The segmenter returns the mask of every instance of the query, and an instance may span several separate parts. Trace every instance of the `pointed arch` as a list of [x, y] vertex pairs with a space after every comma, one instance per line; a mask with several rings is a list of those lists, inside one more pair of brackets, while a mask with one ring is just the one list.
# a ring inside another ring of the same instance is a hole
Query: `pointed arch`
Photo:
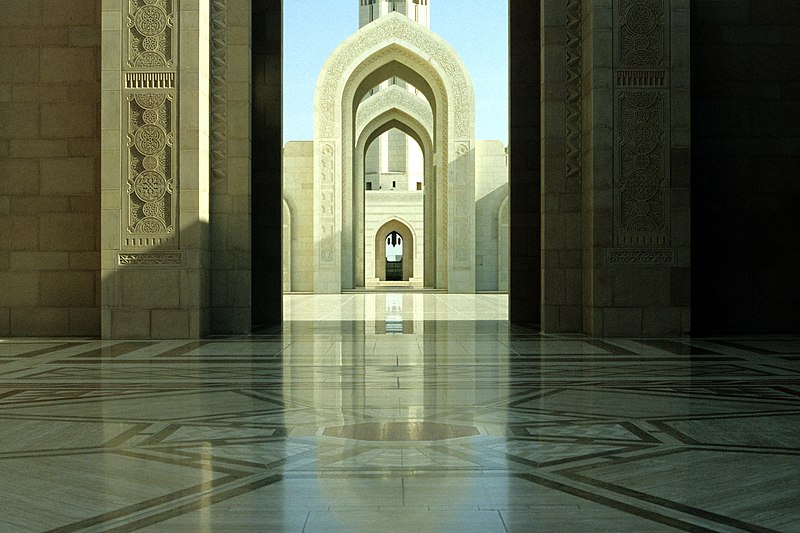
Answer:
[[[424, 166], [424, 177], [426, 192], [423, 199], [424, 266], [423, 282], [425, 286], [431, 287], [435, 286], [435, 255], [437, 234], [435, 197], [427, 193], [428, 184], [434, 173], [433, 155], [434, 151], [433, 140], [423, 124], [403, 110], [394, 107], [388, 109], [365, 124], [357, 140], [354, 161], [354, 173], [358, 180], [364, 175], [364, 160], [367, 149], [372, 141], [386, 131], [396, 127], [414, 139], [422, 150]], [[364, 238], [354, 238], [355, 274], [356, 283], [365, 283], [365, 262], [359, 258], [368, 259], [364, 247]], [[363, 235], [365, 200], [363, 191], [359, 190], [354, 196], [353, 208], [355, 213], [354, 220], [356, 235]]]
[[385, 253], [380, 252], [383, 248], [384, 242], [389, 234], [395, 232], [399, 234], [403, 240], [403, 281], [409, 281], [414, 275], [414, 261], [416, 254], [416, 235], [411, 225], [399, 217], [391, 217], [379, 227], [375, 234], [375, 276], [381, 281], [386, 281], [386, 260]]
[[[454, 292], [474, 292], [475, 276], [474, 240], [475, 226], [474, 210], [456, 209], [474, 203], [474, 162], [475, 128], [474, 91], [467, 69], [452, 47], [428, 29], [400, 14], [390, 14], [364, 27], [338, 46], [321, 71], [315, 95], [314, 167], [315, 171], [315, 291], [320, 292], [337, 292], [361, 282], [357, 272], [359, 259], [354, 246], [363, 234], [363, 213], [356, 210], [363, 191], [355, 164], [361, 156], [357, 148], [356, 114], [365, 94], [384, 80], [396, 76], [407, 81], [426, 96], [432, 111], [433, 171], [426, 184], [426, 192], [431, 195], [435, 214], [431, 227], [440, 228], [432, 258], [434, 262], [434, 286], [449, 289]], [[453, 239], [471, 248], [456, 255], [447, 245]]]

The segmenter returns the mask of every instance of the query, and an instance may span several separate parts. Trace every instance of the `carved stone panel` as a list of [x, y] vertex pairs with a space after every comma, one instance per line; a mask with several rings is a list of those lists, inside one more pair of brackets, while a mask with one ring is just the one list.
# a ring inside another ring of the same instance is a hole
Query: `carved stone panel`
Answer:
[[140, 69], [171, 69], [174, 65], [176, 32], [174, 25], [174, 18], [175, 0], [129, 0], [127, 23], [128, 28], [127, 37], [127, 61], [128, 67]]
[[618, 172], [615, 184], [617, 244], [665, 244], [667, 240], [668, 199], [669, 195], [666, 163], [667, 133], [665, 94], [660, 91], [620, 91], [617, 98], [616, 123], [620, 125], [615, 146]]
[[336, 218], [335, 185], [336, 181], [335, 150], [331, 143], [325, 143], [321, 145], [319, 157], [321, 171], [320, 175], [321, 181], [319, 185], [320, 191], [320, 201], [319, 228], [320, 232], [319, 245], [319, 263], [321, 269], [331, 269], [336, 267], [336, 248], [334, 240], [336, 236]]
[[127, 204], [126, 225], [123, 240], [125, 247], [143, 247], [159, 245], [174, 245], [176, 230], [176, 189], [175, 162], [177, 156], [175, 146], [175, 106], [171, 95], [159, 93], [136, 93], [127, 96], [128, 160], [125, 200]]
[[670, 244], [670, 172], [669, 163], [670, 129], [669, 33], [668, 17], [670, 0], [615, 0], [614, 5], [614, 175], [614, 241], [616, 246], [662, 246]]
[[618, 0], [618, 32], [619, 30], [617, 65], [637, 68], [650, 67], [665, 67], [667, 63], [667, 46], [666, 17], [668, 0]]

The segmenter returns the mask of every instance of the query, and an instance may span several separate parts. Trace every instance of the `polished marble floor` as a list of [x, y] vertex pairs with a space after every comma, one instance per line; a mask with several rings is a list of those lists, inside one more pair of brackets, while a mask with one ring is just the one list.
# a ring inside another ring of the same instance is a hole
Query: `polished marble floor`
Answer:
[[293, 295], [285, 299], [285, 328], [249, 337], [154, 342], [65, 339], [0, 339], [0, 531], [333, 532], [800, 531], [800, 337], [755, 337], [636, 339], [546, 335], [507, 325], [504, 295], [381, 294]]

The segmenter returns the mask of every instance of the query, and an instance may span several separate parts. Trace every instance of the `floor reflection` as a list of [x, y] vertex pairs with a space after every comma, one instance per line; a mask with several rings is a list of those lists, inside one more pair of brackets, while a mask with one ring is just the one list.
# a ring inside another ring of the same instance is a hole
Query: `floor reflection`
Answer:
[[288, 321], [282, 330], [257, 336], [157, 342], [50, 340], [0, 342], [0, 490], [5, 495], [0, 521], [1, 531], [387, 531], [528, 531], [793, 530], [800, 521], [800, 488], [795, 474], [800, 438], [800, 340], [795, 338], [609, 339], [544, 335], [507, 325], [504, 295], [402, 294], [291, 296], [286, 303]]

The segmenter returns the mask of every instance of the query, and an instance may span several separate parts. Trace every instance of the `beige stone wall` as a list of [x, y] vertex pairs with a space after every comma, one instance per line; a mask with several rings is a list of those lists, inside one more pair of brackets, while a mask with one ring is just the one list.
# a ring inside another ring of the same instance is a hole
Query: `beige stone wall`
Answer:
[[291, 225], [289, 231], [291, 235], [291, 271], [290, 290], [294, 292], [313, 292], [314, 288], [313, 270], [314, 266], [313, 219], [314, 200], [313, 193], [313, 141], [292, 141], [285, 144], [283, 158], [283, 196], [291, 214]]
[[5, 0], [0, 3], [0, 335], [20, 336], [65, 335], [94, 336], [100, 333], [99, 288], [99, 203], [100, 1], [78, 0], [67, 3], [57, 0]]
[[508, 194], [508, 168], [505, 147], [501, 141], [476, 141], [476, 191], [475, 195], [476, 225], [475, 250], [476, 258], [476, 291], [493, 291], [500, 290], [498, 285], [499, 251], [499, 227], [498, 218], [501, 205]]

